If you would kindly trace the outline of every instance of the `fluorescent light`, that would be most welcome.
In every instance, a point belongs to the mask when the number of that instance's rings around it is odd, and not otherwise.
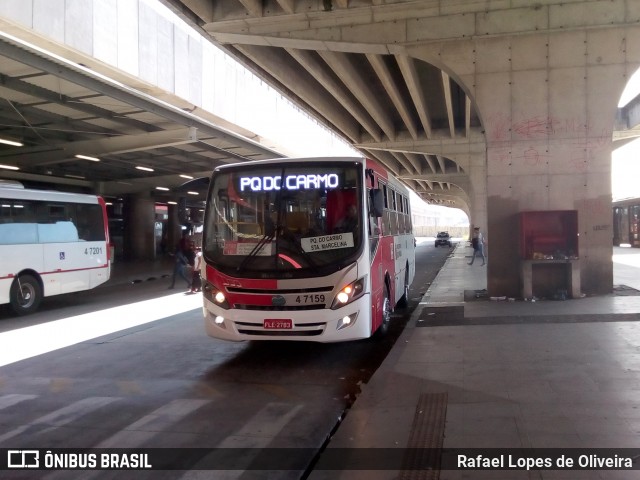
[[[177,202],[173,201],[168,201],[167,203],[171,205],[177,205]]]
[[[186,192],[191,195],[199,195],[199,193],[197,192],[191,191]]]
[[[166,187],[156,186],[156,190],[167,191],[171,190],[170,189]]]
[[[19,170],[19,167],[15,166],[0,164],[0,168],[2,169],[15,170]]]
[[[95,157],[78,154],[74,156],[77,158],[97,162],[101,161],[100,160],[100,159]]]
[[[154,169],[147,167],[141,166],[137,166],[134,168],[144,171],[153,172],[154,170]]]
[[[182,178],[191,180],[195,178],[192,176],[187,175],[183,174],[178,175]]]
[[[6,139],[2,138],[0,138],[0,143],[3,144],[20,147],[24,145],[23,144],[19,142]]]
[[[70,174],[66,174],[63,176],[70,178],[80,179],[84,179],[86,178],[85,176]]]

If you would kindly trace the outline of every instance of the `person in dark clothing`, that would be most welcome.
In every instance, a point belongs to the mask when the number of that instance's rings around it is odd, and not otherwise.
[[[168,289],[174,289],[177,276],[181,276],[187,283],[188,290],[191,288],[192,278],[189,269],[189,265],[193,266],[193,264],[195,257],[195,250],[192,255],[189,251],[190,250],[188,240],[184,235],[176,247],[175,257],[175,261],[171,284]],[[191,258],[191,264],[189,261]]]
[[[358,224],[358,220],[357,209],[355,205],[351,204],[347,208],[346,215],[339,220],[336,224],[334,228],[334,232],[337,233],[356,232]]]

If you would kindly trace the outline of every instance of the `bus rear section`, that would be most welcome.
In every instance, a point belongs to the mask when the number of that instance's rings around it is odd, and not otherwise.
[[[110,276],[109,241],[105,202],[97,196],[22,189],[11,187],[0,187],[0,304],[9,304],[15,313],[22,315],[35,311],[44,297],[91,289],[107,281]]]
[[[253,340],[302,340],[322,342],[338,342],[370,337],[391,314],[395,291],[392,271],[383,290],[380,284],[378,267],[372,272],[371,235],[380,236],[380,230],[372,230],[369,189],[365,186],[364,160],[360,159],[306,159],[254,162],[217,168],[212,178],[206,207],[203,246],[204,312],[206,333],[213,337],[232,341]],[[393,262],[390,258],[386,270],[394,270]]]

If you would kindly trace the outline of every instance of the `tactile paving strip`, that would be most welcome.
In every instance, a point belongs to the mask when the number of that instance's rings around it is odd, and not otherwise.
[[[406,451],[398,480],[437,480],[440,475],[440,456],[443,443],[448,395],[444,393],[432,393],[420,395],[416,409]]]

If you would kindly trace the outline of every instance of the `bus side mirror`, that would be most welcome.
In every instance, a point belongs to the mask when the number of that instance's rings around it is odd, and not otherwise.
[[[370,215],[374,217],[383,217],[384,202],[383,193],[381,189],[370,189],[371,210]]]

